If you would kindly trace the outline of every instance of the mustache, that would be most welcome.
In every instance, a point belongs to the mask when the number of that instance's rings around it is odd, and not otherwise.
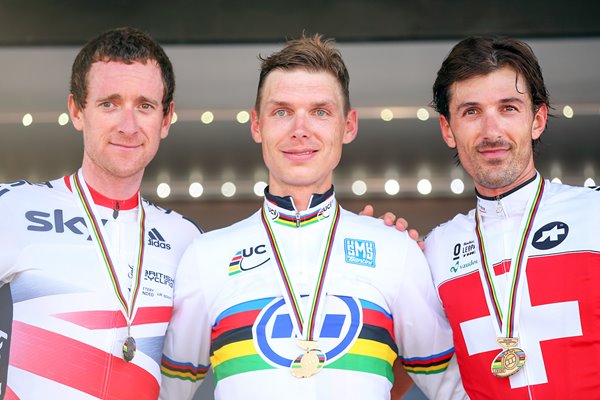
[[[512,148],[512,144],[508,141],[501,139],[491,140],[486,138],[476,145],[475,147],[477,151],[481,151],[491,149],[503,148],[508,149]]]

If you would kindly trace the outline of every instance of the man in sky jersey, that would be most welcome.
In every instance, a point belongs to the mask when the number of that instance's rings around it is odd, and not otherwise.
[[[465,388],[471,399],[600,399],[600,240],[600,193],[596,190],[551,183],[543,178],[534,166],[534,148],[545,129],[550,105],[540,66],[531,48],[523,41],[497,37],[470,37],[457,44],[442,64],[433,87],[433,105],[440,114],[442,137],[448,146],[457,150],[460,163],[474,181],[477,197],[476,208],[465,215],[461,214],[434,229],[425,240],[425,251],[439,295],[453,330],[456,354]]]
[[[317,35],[289,41],[282,50],[262,59],[261,70],[251,129],[253,139],[262,145],[263,157],[270,174],[262,208],[248,219],[201,236],[186,250],[177,272],[173,315],[167,333],[162,364],[163,381],[161,399],[190,399],[211,365],[215,376],[215,399],[389,399],[393,380],[392,365],[399,356],[408,374],[401,377],[404,392],[411,386],[409,375],[429,397],[444,400],[465,398],[454,360],[450,327],[436,295],[424,257],[418,246],[406,233],[388,229],[382,221],[354,214],[339,207],[332,184],[333,171],[341,159],[342,146],[353,141],[357,133],[357,113],[350,107],[347,68],[332,42]]]
[[[174,77],[170,61],[159,44],[143,32],[129,27],[106,32],[86,44],[74,61],[68,107],[74,127],[83,133],[84,154],[81,168],[72,175],[37,184],[21,181],[0,185],[0,371],[0,399],[156,399],[159,393],[162,346],[171,311],[176,267],[186,247],[200,232],[194,224],[177,213],[157,207],[140,196],[140,185],[145,168],[157,152],[160,141],[168,135],[173,109]]]

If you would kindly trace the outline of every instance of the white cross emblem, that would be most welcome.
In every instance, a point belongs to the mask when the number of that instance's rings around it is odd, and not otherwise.
[[[541,350],[540,341],[578,336],[582,336],[582,331],[578,301],[571,301],[533,306],[531,304],[527,282],[525,280],[522,294],[521,307],[518,327],[519,347],[525,351],[527,359],[522,372],[517,373],[509,377],[511,388],[517,388],[529,385],[548,383],[543,355]],[[499,353],[501,349],[496,340],[497,335],[493,325],[497,322],[490,315],[464,322],[460,324],[469,355],[472,355],[497,349]],[[493,356],[490,360],[490,366],[493,360]],[[562,318],[555,318],[558,314]]]
[[[565,229],[561,228],[559,230],[558,226],[555,226],[550,230],[542,232],[542,233],[541,237],[535,242],[539,243],[543,242],[549,239],[552,242],[558,241],[560,236],[561,236],[565,234]]]

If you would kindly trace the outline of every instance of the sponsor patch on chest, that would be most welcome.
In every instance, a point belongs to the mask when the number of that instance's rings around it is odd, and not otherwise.
[[[449,270],[451,274],[461,274],[465,272],[470,272],[478,267],[479,261],[478,253],[476,253],[476,244],[472,239],[471,241],[460,243],[456,243],[453,248],[452,261]]]
[[[345,238],[344,243],[345,261],[348,263],[371,267],[375,267],[376,251],[375,242],[367,240]]]

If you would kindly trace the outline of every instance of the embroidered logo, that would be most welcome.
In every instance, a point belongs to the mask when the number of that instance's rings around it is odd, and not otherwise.
[[[229,263],[228,272],[229,276],[235,275],[243,271],[246,271],[254,269],[264,264],[270,260],[270,256],[265,259],[266,247],[263,243],[256,246],[238,250]],[[250,263],[250,258],[254,258],[252,260]]]
[[[475,253],[476,247],[475,243],[472,239],[471,241],[463,243],[455,243],[453,250],[453,255],[452,259],[453,263],[450,268],[450,272],[454,273],[458,273],[460,271],[477,265],[479,262],[476,258],[472,257]],[[472,258],[469,260],[464,260],[467,258]]]
[[[345,238],[344,241],[345,261],[348,263],[371,267],[375,267],[376,253],[375,242],[366,240],[355,239],[349,238]]]
[[[148,245],[164,249],[169,250],[171,249],[171,245],[165,241],[164,237],[162,236],[156,228],[153,228],[148,231],[148,236],[149,236],[147,245]]]
[[[568,234],[569,230],[568,225],[562,222],[556,221],[545,225],[536,231],[533,237],[532,242],[533,247],[539,250],[547,250],[555,247],[564,241]]]

